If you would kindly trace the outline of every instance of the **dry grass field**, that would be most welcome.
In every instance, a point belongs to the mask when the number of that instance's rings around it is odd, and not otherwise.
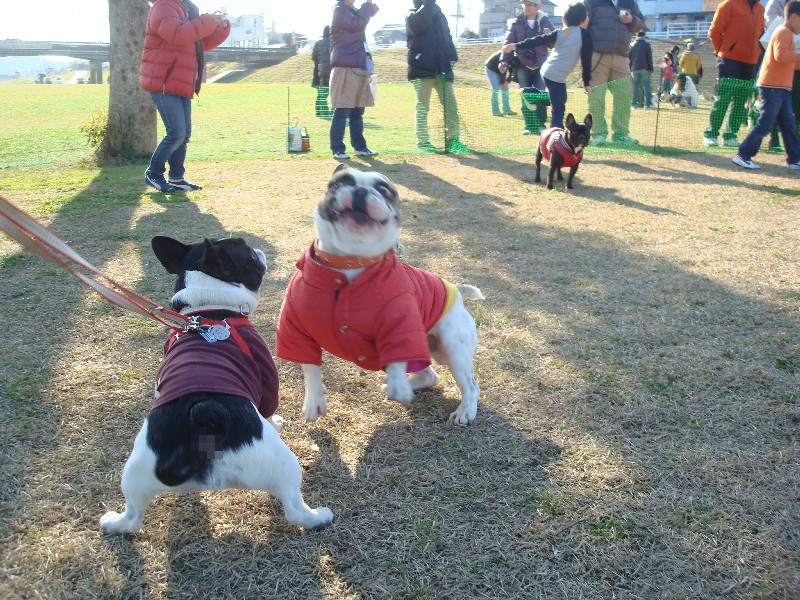
[[[329,357],[324,364],[330,413],[315,424],[301,418],[302,378],[299,367],[279,361],[284,438],[303,464],[306,501],[331,507],[337,520],[324,531],[309,532],[287,525],[277,501],[252,490],[163,496],[150,507],[139,535],[105,538],[97,526],[101,514],[122,508],[119,474],[147,409],[166,331],[158,325],[119,311],[86,290],[71,277],[0,237],[0,301],[3,347],[0,363],[0,478],[0,598],[262,598],[338,600],[401,598],[798,598],[800,572],[800,178],[786,170],[779,155],[764,155],[762,172],[735,171],[726,155],[595,155],[588,151],[573,194],[534,185],[530,158],[470,154],[380,157],[370,163],[396,181],[403,197],[405,260],[482,289],[487,300],[471,303],[481,339],[475,365],[482,392],[477,420],[466,429],[446,425],[458,393],[450,375],[406,409],[382,399],[379,376]],[[240,235],[265,251],[270,267],[254,322],[271,343],[285,285],[313,233],[310,214],[336,162],[310,155],[259,160],[192,161],[191,172],[208,186],[197,194],[168,197],[143,188],[141,166],[31,165],[0,171],[1,194],[43,220],[95,265],[154,300],[167,302],[173,283],[149,250],[149,238],[160,233],[191,242],[206,236]]]

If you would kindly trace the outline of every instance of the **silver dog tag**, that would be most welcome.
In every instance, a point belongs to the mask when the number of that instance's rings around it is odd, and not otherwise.
[[[228,339],[230,336],[229,330],[225,326],[221,325],[213,325],[208,329],[207,333],[216,340],[221,341]]]

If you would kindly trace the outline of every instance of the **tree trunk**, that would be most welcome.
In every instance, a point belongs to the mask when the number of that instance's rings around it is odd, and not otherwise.
[[[148,93],[139,87],[139,68],[142,55],[149,4],[144,0],[109,0],[110,46],[110,73],[109,80],[110,90],[107,128],[100,151],[101,157],[134,157],[151,155],[157,145],[157,113]]]

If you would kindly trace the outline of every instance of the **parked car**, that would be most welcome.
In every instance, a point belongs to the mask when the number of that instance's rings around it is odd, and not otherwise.
[[[79,77],[76,79],[76,83],[79,84],[85,84],[85,80],[83,77]]]
[[[56,77],[55,80],[55,84],[64,84],[64,79],[61,77]]]
[[[52,84],[52,79],[48,76],[47,75],[44,79],[44,83],[47,84]]]

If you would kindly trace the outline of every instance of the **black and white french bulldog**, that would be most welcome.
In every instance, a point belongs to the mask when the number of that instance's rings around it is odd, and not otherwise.
[[[570,169],[566,185],[566,189],[574,189],[572,184],[576,172],[583,157],[583,150],[589,144],[591,127],[593,122],[591,114],[587,114],[583,122],[578,124],[571,112],[565,117],[564,128],[553,127],[542,132],[538,146],[535,160],[536,170],[535,182],[540,182],[540,166],[543,158],[550,162],[547,178],[547,189],[553,189],[553,179],[556,174],[559,181],[563,181],[562,166]]]
[[[249,313],[255,310],[267,264],[263,252],[251,248],[241,239],[225,239],[188,245],[167,237],[157,236],[150,242],[156,256],[169,273],[178,275],[170,307],[190,318],[186,328],[172,330],[165,346],[165,356],[156,379],[153,406],[135,440],[133,449],[123,469],[121,485],[126,502],[123,514],[108,511],[100,520],[101,530],[112,535],[139,530],[147,506],[159,493],[231,488],[266,490],[282,502],[287,521],[305,528],[321,528],[332,522],[333,514],[327,507],[309,508],[301,497],[301,469],[297,459],[279,436],[283,421],[275,412],[278,402],[278,374],[268,347],[247,319]]]
[[[363,172],[341,165],[333,174],[324,197],[313,212],[317,239],[296,264],[298,268],[287,289],[276,334],[277,340],[276,352],[279,357],[301,364],[305,381],[304,417],[312,421],[327,413],[321,370],[321,349],[369,370],[385,370],[387,398],[406,404],[412,400],[414,392],[437,384],[440,378],[431,367],[431,358],[448,366],[461,392],[461,402],[448,420],[466,426],[476,418],[479,389],[474,377],[473,358],[478,342],[475,322],[464,306],[463,298],[478,299],[484,297],[475,286],[455,286],[435,275],[401,262],[395,254],[400,231],[400,199],[396,188],[388,178],[377,172]]]

